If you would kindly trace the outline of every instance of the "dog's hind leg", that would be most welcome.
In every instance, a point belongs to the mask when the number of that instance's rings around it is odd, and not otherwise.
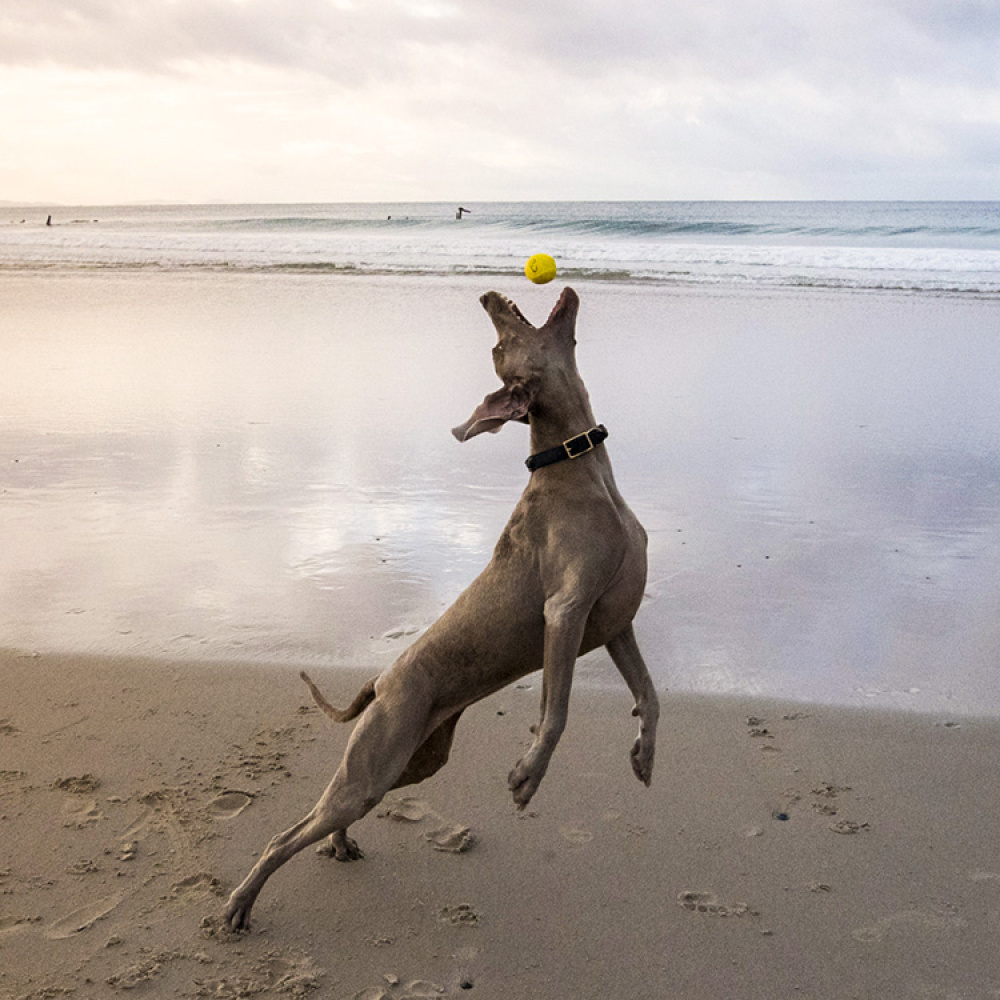
[[[386,706],[379,698],[370,705],[354,730],[337,773],[312,810],[295,825],[274,837],[243,882],[232,892],[225,909],[225,919],[231,930],[245,930],[249,925],[251,909],[267,879],[290,858],[310,845],[339,831],[346,838],[347,827],[368,813],[394,785],[423,741],[430,706],[410,691],[404,708],[399,703]]]
[[[415,751],[405,769],[392,788],[397,788],[419,783],[430,777],[443,767],[448,761],[456,727],[462,713],[460,710],[440,724]]]
[[[415,751],[405,769],[392,787],[397,788],[419,783],[435,774],[448,760],[456,726],[462,713],[458,712],[439,725]],[[328,842],[319,852],[343,862],[361,859],[364,855],[357,843],[347,833],[346,829],[333,831]]]
[[[625,680],[635,700],[633,714],[639,718],[639,733],[631,751],[631,764],[636,777],[648,786],[651,781],[655,751],[656,733],[659,716],[659,705],[656,692],[635,638],[633,627],[630,623],[627,628],[606,645],[613,661]]]

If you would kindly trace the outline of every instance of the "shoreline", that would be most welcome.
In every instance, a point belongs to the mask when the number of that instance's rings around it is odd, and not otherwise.
[[[269,839],[308,809],[330,777],[351,730],[326,721],[292,673],[254,665],[210,666],[54,655],[28,659],[0,651],[6,693],[0,723],[0,995],[17,1000],[68,991],[83,999],[138,988],[157,996],[310,995],[371,1000],[423,995],[493,998],[710,997],[988,996],[1000,987],[996,937],[1000,924],[1000,794],[990,762],[1000,748],[1000,721],[794,704],[735,697],[665,695],[654,785],[648,791],[632,778],[627,758],[635,728],[627,695],[575,688],[569,725],[541,789],[525,814],[516,813],[505,786],[507,771],[527,745],[539,687],[506,689],[471,708],[459,727],[450,764],[425,784],[395,791],[352,831],[367,854],[363,861],[345,866],[305,851],[274,876],[260,896],[250,934],[234,937],[221,930],[221,904]],[[314,679],[335,704],[354,695],[360,672],[316,668]]]
[[[516,286],[519,298],[538,294],[537,290],[523,288],[521,271],[504,266],[479,269],[369,269],[351,265],[327,264],[161,264],[155,261],[126,263],[91,263],[71,260],[0,263],[0,280],[62,280],[115,281],[144,278],[182,281],[255,280],[289,280],[367,283],[371,281],[440,286],[467,285],[473,292],[499,284]],[[564,269],[559,272],[559,283],[621,294],[645,293],[678,297],[694,295],[722,298],[807,298],[816,296],[877,298],[994,304],[1000,301],[1000,290],[941,286],[854,284],[832,280],[752,282],[736,278],[690,278],[596,273],[586,268]]]
[[[59,649],[28,649],[0,646],[0,670],[11,661],[27,662],[56,661],[86,667],[98,663],[115,672],[171,670],[189,672],[195,677],[206,674],[239,675],[251,671],[296,685],[299,671],[306,670],[321,676],[338,678],[347,701],[353,697],[351,686],[359,687],[392,665],[396,654],[373,657],[369,666],[351,666],[333,662],[321,653],[309,658],[296,649],[285,659],[261,656],[192,657],[168,654],[156,655],[120,651]],[[825,700],[818,696],[783,696],[767,693],[726,690],[702,690],[663,683],[661,677],[652,678],[660,696],[695,704],[702,703],[771,706],[773,711],[816,711],[930,720],[943,725],[950,720],[1000,725],[1000,712],[958,704],[939,703],[928,707],[918,702],[919,694],[891,690],[868,695],[857,691],[855,700]],[[590,700],[627,699],[627,687],[605,650],[598,648],[577,660],[573,690]],[[542,679],[539,671],[517,682],[537,687]],[[415,630],[399,637],[408,645],[418,637],[420,630]],[[891,698],[913,697],[910,703],[876,700],[881,696]]]

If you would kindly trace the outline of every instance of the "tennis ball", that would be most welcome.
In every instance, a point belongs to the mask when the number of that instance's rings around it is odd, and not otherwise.
[[[557,266],[555,260],[547,254],[539,253],[529,258],[525,266],[525,274],[533,283],[544,284],[553,280],[557,273]]]

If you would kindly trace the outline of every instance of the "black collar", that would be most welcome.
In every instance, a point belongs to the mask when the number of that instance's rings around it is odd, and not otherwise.
[[[604,425],[598,425],[581,434],[566,440],[559,446],[531,455],[525,462],[527,468],[531,471],[566,460],[575,459],[591,451],[608,437],[608,432]]]

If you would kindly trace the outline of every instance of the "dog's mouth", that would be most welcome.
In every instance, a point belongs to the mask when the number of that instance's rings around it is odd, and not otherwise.
[[[528,325],[532,325],[523,314],[517,305],[510,299],[505,296],[504,295],[503,300],[512,313],[523,322]]]
[[[504,294],[497,291],[490,291],[480,296],[480,301],[483,307],[494,320],[499,319],[506,315],[511,317],[531,330],[540,329],[529,321],[514,301]],[[562,313],[572,307],[577,300],[575,292],[568,286],[561,292],[544,325],[547,326],[553,324],[560,318]]]
[[[546,321],[546,325],[550,324],[567,303],[568,296],[575,294],[567,285],[563,290],[548,317]]]
[[[486,311],[490,314],[490,306],[491,302],[498,302],[503,306],[505,310],[511,314],[522,323],[531,328],[535,328],[524,315],[518,306],[508,297],[500,292],[492,291],[481,296],[480,301]]]

